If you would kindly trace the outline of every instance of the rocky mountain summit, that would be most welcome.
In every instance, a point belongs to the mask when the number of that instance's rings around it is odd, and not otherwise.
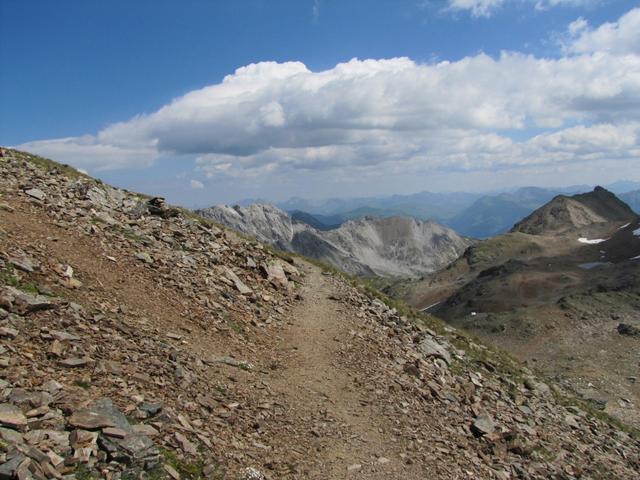
[[[498,351],[487,348],[430,317],[396,311],[372,293],[301,259],[275,255],[257,241],[247,240],[186,211],[166,205],[163,201],[112,188],[62,165],[8,149],[0,160],[0,473],[0,479],[160,478],[183,479],[384,479],[637,478],[640,468],[640,443],[633,433],[603,417],[596,417],[553,384],[546,383]]]
[[[457,258],[471,242],[450,229],[432,221],[423,221],[405,217],[365,217],[345,222],[338,228],[327,230],[319,230],[304,222],[293,218],[288,214],[274,206],[265,204],[253,204],[245,207],[216,206],[197,211],[199,214],[231,228],[277,247],[328,263],[343,271],[357,276],[418,277],[441,268]]]
[[[549,202],[516,224],[511,231],[537,235],[546,235],[559,234],[596,224],[604,224],[612,222],[631,222],[637,219],[637,215],[631,208],[612,193],[601,187],[597,187],[591,192],[569,196],[559,195]]]

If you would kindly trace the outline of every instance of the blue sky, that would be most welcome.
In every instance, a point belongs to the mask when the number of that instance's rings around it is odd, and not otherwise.
[[[264,197],[277,200],[293,196],[326,197],[427,190],[490,189],[526,184],[593,183],[631,177],[638,179],[640,105],[638,3],[626,0],[348,0],[120,1],[80,0],[38,1],[0,0],[0,59],[4,68],[0,76],[0,144],[18,146],[77,166],[116,185],[169,196],[170,200],[188,205],[202,205],[248,197]]]

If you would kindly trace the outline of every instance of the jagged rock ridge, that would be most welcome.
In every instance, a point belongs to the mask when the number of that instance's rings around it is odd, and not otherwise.
[[[202,215],[243,233],[254,236],[261,241],[269,243],[279,248],[324,261],[348,273],[364,276],[373,275],[396,277],[419,277],[442,267],[457,258],[471,242],[459,236],[453,230],[431,221],[422,221],[404,217],[390,217],[384,218],[366,217],[345,222],[338,228],[320,231],[305,223],[294,220],[285,212],[271,205],[254,204],[247,207],[214,206],[197,212]]]

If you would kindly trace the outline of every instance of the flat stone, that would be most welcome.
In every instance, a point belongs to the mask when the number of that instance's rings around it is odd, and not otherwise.
[[[21,454],[17,454],[12,458],[0,465],[0,479],[5,479],[9,480],[17,477],[17,471],[20,464],[27,458]]]
[[[0,423],[1,425],[19,430],[25,429],[28,423],[27,418],[23,413],[21,409],[16,406],[8,403],[4,403],[0,405]]]
[[[119,438],[124,438],[130,433],[122,429],[114,427],[108,427],[103,429],[102,428],[102,433],[110,437]]]
[[[152,426],[147,424],[134,424],[136,425],[132,425],[132,431],[135,433],[145,435],[150,437],[154,437],[158,435],[159,435],[159,431]]]
[[[169,476],[175,480],[180,480],[181,478],[180,474],[173,468],[170,465],[166,464],[162,466]]]
[[[8,327],[0,327],[0,337],[9,338],[13,339],[17,337],[19,333],[19,331],[15,329]]]
[[[268,281],[278,285],[284,286],[288,286],[288,280],[285,271],[280,263],[273,263],[262,267],[264,273]]]
[[[419,345],[419,351],[426,357],[433,357],[440,358],[444,360],[449,364],[451,363],[451,357],[449,353],[445,347],[439,343],[432,336],[427,336],[423,339],[422,339]]]
[[[39,407],[31,410],[26,413],[27,418],[31,418],[38,417],[44,415],[50,411],[50,409],[47,405],[43,405]]]
[[[495,423],[492,417],[487,414],[479,414],[475,419],[471,427],[472,432],[476,436],[480,436],[487,435],[493,433],[496,427]]]
[[[249,370],[253,368],[252,364],[246,361],[242,360],[238,360],[232,357],[226,356],[219,357],[213,357],[205,360],[205,363],[211,363],[209,364],[218,363],[222,363],[231,366],[235,367]]]
[[[44,296],[40,295],[33,295],[22,291],[12,287],[5,287],[5,290],[14,298],[13,303],[19,313],[28,313],[55,308],[56,305],[51,300]]]
[[[9,263],[18,269],[26,272],[30,273],[34,272],[36,266],[33,260],[25,256],[18,257],[9,257]]]
[[[158,464],[160,459],[159,451],[155,446],[152,440],[144,435],[135,433],[131,433],[121,439],[101,435],[98,440],[98,444],[102,450],[106,451],[108,456],[111,461],[121,462],[131,466],[144,466],[144,468],[149,468]]]
[[[153,416],[157,414],[162,410],[163,406],[164,405],[160,402],[155,403],[147,402],[142,402],[138,407],[138,409],[146,413],[151,416]]]
[[[54,340],[51,345],[48,351],[48,353],[52,355],[53,356],[58,357],[62,356],[63,352],[64,352],[64,348],[61,342],[57,340]]]
[[[78,341],[82,339],[78,336],[67,332],[65,332],[53,330],[48,333],[55,339],[61,341]]]
[[[147,264],[151,264],[155,261],[153,259],[148,253],[144,252],[139,252],[135,254],[135,257],[139,260]]]
[[[25,190],[25,194],[26,194],[31,197],[41,201],[45,199],[46,198],[46,194],[41,190],[37,188],[33,188]]]
[[[197,450],[194,444],[187,439],[182,433],[176,432],[174,436],[180,447],[185,453],[193,455],[197,455]]]
[[[60,361],[60,365],[71,368],[77,368],[85,366],[93,360],[88,357],[74,357],[68,358]]]
[[[68,424],[73,427],[88,430],[93,430],[108,427],[115,427],[116,425],[113,419],[106,415],[103,415],[90,410],[80,410],[72,414],[68,421]]]
[[[234,272],[230,268],[225,268],[225,274],[226,278],[232,281],[235,287],[240,293],[244,295],[252,293],[252,290],[244,284]]]
[[[60,280],[60,284],[69,289],[77,289],[81,287],[83,285],[81,281],[75,278],[65,278]]]
[[[68,440],[69,443],[72,448],[80,448],[92,445],[96,443],[99,433],[80,429],[76,429],[69,435]]]
[[[58,330],[51,330],[49,333],[52,337],[63,342],[76,342],[80,340],[80,337],[72,333],[66,332],[62,332]]]
[[[6,442],[16,444],[20,444],[24,443],[24,439],[23,435],[16,431],[12,429],[8,428],[0,427],[0,439]]]
[[[27,456],[39,463],[44,463],[49,462],[49,457],[44,452],[37,448],[33,446],[30,446],[26,452]]]
[[[48,381],[43,384],[42,384],[41,388],[51,394],[55,394],[56,393],[64,388],[64,386],[58,382],[54,380],[48,380]]]
[[[55,467],[57,467],[63,463],[64,462],[64,458],[59,455],[55,452],[51,450],[47,451],[47,455],[49,458],[50,463]]]

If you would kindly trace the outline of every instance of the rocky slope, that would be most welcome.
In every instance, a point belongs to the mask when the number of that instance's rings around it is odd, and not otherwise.
[[[450,229],[431,221],[421,221],[406,217],[394,217],[380,218],[367,217],[346,222],[339,228],[324,232],[324,237],[343,250],[349,252],[361,263],[370,267],[377,275],[397,277],[418,277],[443,267],[458,257],[470,243],[469,239],[462,238]]]
[[[245,207],[220,205],[200,210],[196,213],[241,233],[255,238],[261,242],[272,245],[282,250],[294,252],[329,263],[352,275],[365,276],[374,275],[373,271],[366,265],[358,261],[354,256],[325,239],[319,231],[303,222],[293,220],[290,215],[274,206],[267,204],[252,204]]]
[[[339,228],[321,231],[301,221],[295,220],[285,212],[271,205],[255,204],[246,207],[217,206],[197,211],[203,216],[277,247],[326,262],[347,273],[362,276],[377,275],[391,277],[418,277],[438,269],[457,258],[471,242],[459,236],[452,230],[433,222],[401,217],[376,218],[368,217],[345,222]]]
[[[596,418],[553,385],[546,384],[502,354],[481,345],[427,317],[408,318],[347,281],[298,259],[293,263],[274,256],[253,240],[246,240],[158,200],[118,190],[42,159],[8,150],[0,160],[0,416],[0,477],[12,479],[83,478],[339,479],[355,476],[368,479],[551,478],[638,478],[640,442],[604,418]]]
[[[570,197],[559,195],[515,225],[511,231],[537,235],[560,234],[595,224],[605,224],[611,222],[629,222],[635,220],[637,216],[629,207],[612,193],[601,187],[596,187],[592,192],[574,195]]]
[[[640,296],[640,220],[624,204],[602,188],[591,193],[567,198],[557,197],[513,228],[534,233],[516,231],[479,242],[468,248],[462,257],[445,269],[418,282],[406,282],[388,287],[388,292],[445,319],[453,325],[467,329],[487,342],[505,348],[521,360],[530,362],[547,374],[555,377],[598,408],[640,427],[640,387],[637,382],[639,335],[624,333],[639,328]]]

